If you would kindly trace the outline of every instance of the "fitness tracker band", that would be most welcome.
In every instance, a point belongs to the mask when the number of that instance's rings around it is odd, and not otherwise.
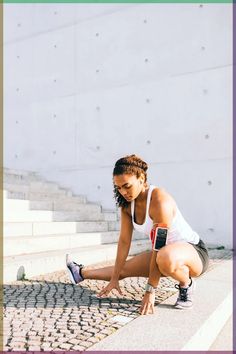
[[[156,289],[156,287],[154,287],[151,285],[147,283],[145,286],[145,291],[147,292],[154,293]]]

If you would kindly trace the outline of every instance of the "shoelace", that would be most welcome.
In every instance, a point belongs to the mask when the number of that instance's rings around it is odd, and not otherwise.
[[[175,284],[175,288],[179,290],[179,296],[180,300],[186,302],[188,299],[188,290],[191,285],[192,285],[192,278],[190,278],[191,281],[188,287],[188,288],[184,288],[180,287],[180,285],[179,284]]]
[[[178,285],[176,283],[175,288],[177,288],[179,291],[179,297],[181,301],[185,301],[184,302],[188,300],[187,293],[188,288],[182,288]]]

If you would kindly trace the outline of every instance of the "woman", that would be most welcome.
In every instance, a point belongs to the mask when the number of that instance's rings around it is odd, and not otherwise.
[[[121,210],[121,227],[115,265],[103,268],[89,270],[67,258],[67,266],[72,282],[77,284],[85,279],[92,279],[109,281],[108,285],[97,295],[101,297],[107,296],[113,288],[122,294],[118,281],[127,277],[147,277],[148,279],[140,310],[140,314],[148,314],[154,312],[155,291],[161,276],[170,276],[178,282],[179,295],[174,308],[187,309],[192,308],[192,297],[194,286],[193,277],[197,277],[207,270],[209,259],[207,249],[197,233],[187,223],[180,212],[173,198],[163,189],[147,184],[147,165],[142,159],[135,155],[131,155],[119,159],[116,163],[113,172],[114,193],[116,201]],[[157,251],[153,250],[139,254],[126,262],[131,243],[133,229],[150,236],[156,228],[160,228],[163,224],[167,231],[166,244]]]

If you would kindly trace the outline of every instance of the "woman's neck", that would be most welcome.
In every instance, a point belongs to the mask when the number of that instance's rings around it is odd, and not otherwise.
[[[144,188],[143,186],[143,189],[135,200],[135,203],[141,204],[146,200],[149,187],[147,184]]]

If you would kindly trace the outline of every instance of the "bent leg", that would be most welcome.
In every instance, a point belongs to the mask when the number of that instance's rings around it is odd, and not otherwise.
[[[127,277],[148,277],[149,273],[149,267],[152,251],[148,251],[133,257],[127,261],[125,263],[120,275],[119,279],[123,279]],[[103,280],[108,281],[110,280],[113,273],[114,267],[115,266],[110,266],[106,267],[97,269],[85,269],[85,267],[82,271],[82,275],[84,279],[88,279]]]
[[[161,273],[167,276],[170,276],[181,283],[179,285],[184,287],[189,285],[189,277],[196,277],[200,275],[203,267],[202,262],[195,248],[189,243],[178,242],[176,243],[167,245],[160,250],[157,254],[156,261]]]

